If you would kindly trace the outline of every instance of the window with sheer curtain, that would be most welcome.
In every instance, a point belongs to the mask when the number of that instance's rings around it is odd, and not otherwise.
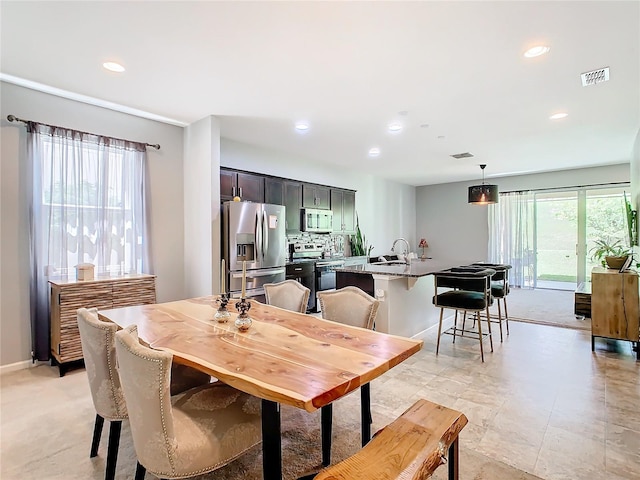
[[[29,122],[29,155],[32,171],[31,227],[32,265],[31,281],[32,301],[32,330],[34,334],[34,357],[40,360],[49,359],[49,343],[48,280],[53,277],[74,277],[76,264],[89,263],[95,265],[95,275],[116,275],[144,272],[147,266],[147,249],[145,205],[145,176],[146,148],[144,144],[94,135],[67,129]]]
[[[513,265],[509,275],[509,282],[512,286],[533,288],[534,275],[534,200],[532,192],[513,192],[504,194],[500,194],[499,203],[490,205],[488,213],[489,241],[488,257],[490,262]]]

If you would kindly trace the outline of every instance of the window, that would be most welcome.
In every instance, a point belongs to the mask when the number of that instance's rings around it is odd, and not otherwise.
[[[40,139],[39,158],[42,186],[40,194],[41,212],[38,219],[40,230],[47,232],[45,249],[48,260],[45,266],[51,275],[74,275],[76,264],[83,263],[95,264],[97,274],[105,273],[112,274],[136,273],[143,271],[144,225],[143,207],[144,203],[143,158],[140,153],[122,148],[89,142],[60,142],[54,137],[46,135]]]
[[[30,237],[32,253],[31,281],[33,353],[35,360],[49,360],[49,277],[75,277],[75,266],[81,263],[94,263],[96,275],[114,275],[140,273],[151,273],[147,258],[147,249],[145,205],[145,174],[146,148],[144,144],[94,135],[52,126],[28,122],[29,139],[28,154],[31,170],[31,194]]]

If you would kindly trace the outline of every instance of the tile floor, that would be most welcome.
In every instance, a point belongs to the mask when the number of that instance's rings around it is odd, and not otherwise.
[[[590,332],[512,322],[511,333],[502,344],[496,340],[493,353],[485,353],[486,362],[481,364],[477,341],[464,339],[452,344],[449,335],[442,338],[440,355],[435,355],[436,331],[427,332],[423,350],[372,383],[372,407],[375,419],[395,418],[420,396],[464,412],[471,421],[461,434],[461,445],[494,459],[549,480],[640,479],[640,366],[628,343],[597,341],[595,354],[590,351]],[[0,376],[0,421],[1,431],[0,477],[4,480],[66,478],[64,472],[72,468],[76,478],[100,478],[85,459],[93,420],[91,402],[84,371],[71,372],[60,380],[54,368],[42,366]],[[82,448],[71,441],[81,436]],[[79,410],[86,419],[77,419]]]

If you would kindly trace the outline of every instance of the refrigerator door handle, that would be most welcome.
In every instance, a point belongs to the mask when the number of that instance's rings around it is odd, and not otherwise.
[[[276,274],[285,273],[285,268],[281,267],[283,268],[263,269],[253,272],[251,271],[247,272],[246,277],[249,278],[264,276],[268,276]],[[242,278],[242,272],[236,272],[231,275],[233,279],[234,278]]]
[[[268,221],[267,212],[263,210],[263,219],[262,223],[263,233],[262,237],[263,249],[262,254],[264,259],[267,255],[269,246],[269,240]]]
[[[255,222],[255,247],[257,259],[260,260],[260,255],[262,254],[263,248],[262,229],[260,212],[257,212]]]

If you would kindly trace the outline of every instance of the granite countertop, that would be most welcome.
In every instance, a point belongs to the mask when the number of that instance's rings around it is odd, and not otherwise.
[[[446,262],[430,259],[420,260],[422,259],[413,259],[410,264],[393,264],[389,265],[381,264],[372,264],[349,266],[341,267],[334,269],[338,272],[342,272],[359,274],[380,275],[384,275],[392,277],[411,277],[415,278],[429,275],[434,273],[457,265],[456,263]]]
[[[286,265],[291,265],[305,263],[313,263],[317,261],[319,259],[307,258],[301,258],[299,259],[287,260]]]

